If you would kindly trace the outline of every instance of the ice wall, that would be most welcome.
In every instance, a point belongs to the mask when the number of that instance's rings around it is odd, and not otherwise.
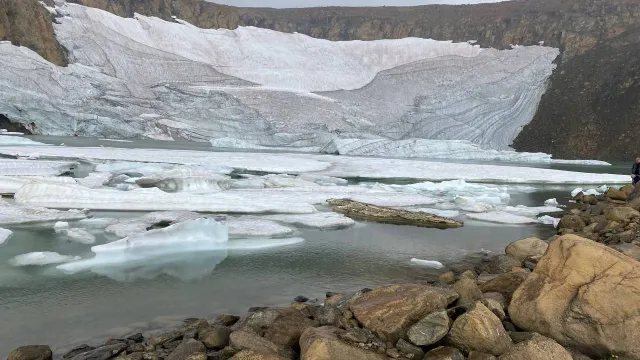
[[[395,40],[334,42],[255,28],[239,28],[235,30],[207,30],[139,15],[132,19],[121,18],[100,10],[68,4],[57,8],[55,30],[59,42],[69,50],[70,66],[63,68],[50,64],[28,49],[0,42],[0,100],[0,113],[25,124],[39,134],[138,138],[208,140],[214,138],[231,138],[268,146],[315,146],[324,144],[336,135],[360,138],[382,137],[392,139],[420,138],[469,140],[484,147],[505,149],[525,124],[531,120],[554,67],[552,63],[559,53],[557,49],[537,46],[501,51],[466,44],[411,38]]]

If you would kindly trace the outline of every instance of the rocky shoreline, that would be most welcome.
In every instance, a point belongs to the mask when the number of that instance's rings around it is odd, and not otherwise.
[[[146,337],[139,333],[123,338],[111,339],[100,345],[80,345],[61,357],[76,360],[284,360],[288,359],[333,360],[423,359],[428,360],[506,360],[529,359],[533,360],[640,359],[640,265],[638,261],[640,212],[640,190],[627,186],[619,190],[611,189],[601,195],[577,194],[558,225],[558,235],[546,240],[534,238],[521,239],[508,245],[503,254],[482,260],[473,268],[458,273],[444,272],[436,282],[420,284],[399,284],[345,294],[327,293],[323,304],[299,295],[288,307],[252,308],[245,316],[221,315],[214,319],[186,319],[181,327]],[[8,360],[48,360],[54,357],[47,345],[22,346],[10,353]]]

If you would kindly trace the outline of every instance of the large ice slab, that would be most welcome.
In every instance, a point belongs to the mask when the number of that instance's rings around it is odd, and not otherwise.
[[[227,226],[230,236],[241,238],[256,237],[264,238],[289,236],[293,234],[294,230],[288,227],[279,224],[273,221],[262,219],[229,219],[224,222]]]
[[[262,197],[258,193],[255,198],[251,198],[242,193],[224,192],[207,195],[202,195],[187,193],[167,193],[157,189],[137,189],[130,191],[123,191],[108,189],[90,189],[79,186],[66,186],[40,183],[38,184],[28,184],[19,189],[14,196],[18,204],[29,205],[35,205],[53,208],[84,208],[106,210],[150,211],[194,211],[232,213],[312,213],[316,211],[312,205],[299,201],[288,201],[271,197]]]
[[[70,171],[77,165],[75,162],[63,161],[51,161],[31,160],[15,159],[17,160],[7,159],[0,159],[0,176],[56,176],[61,175]],[[33,155],[26,151],[23,156],[28,157]],[[33,148],[31,147],[25,146],[25,148]]]
[[[31,146],[36,145],[44,146],[49,145],[43,143],[37,142],[30,139],[18,136],[13,136],[7,135],[0,133],[0,145],[6,146],[19,145],[27,145]]]
[[[472,213],[465,215],[471,219],[489,222],[495,223],[510,224],[529,224],[538,223],[538,220],[523,216],[501,211],[491,211],[493,212],[479,213]]]
[[[484,146],[506,148],[524,125],[531,120],[560,50],[541,46],[521,47],[500,51],[463,43],[413,38],[390,40],[333,42],[302,35],[248,27],[233,30],[200,28],[140,15],[127,19],[96,9],[67,4],[55,9],[59,15],[54,27],[58,41],[68,50],[72,64],[63,68],[48,63],[31,50],[6,43],[0,43],[0,63],[7,64],[0,76],[0,112],[39,133],[106,137],[207,140],[230,138],[250,141],[258,146],[278,146],[311,147],[326,143],[326,137],[333,133],[373,135],[394,139],[408,138],[465,139]]]
[[[418,160],[301,154],[297,153],[285,154],[262,153],[258,156],[254,153],[190,151],[184,150],[136,149],[101,148],[47,147],[0,147],[0,155],[23,157],[35,154],[43,158],[76,160],[83,159],[98,161],[139,161],[152,163],[164,169],[167,164],[196,165],[207,167],[216,167],[225,166],[255,172],[320,175],[341,178],[396,179],[408,179],[442,181],[457,179],[474,182],[565,184],[625,184],[629,182],[628,176],[622,175],[578,172],[517,166],[478,164],[460,164]]]
[[[315,228],[323,230],[330,230],[343,228],[351,226],[355,224],[354,220],[345,216],[344,215],[332,212],[320,212],[313,214],[291,215],[267,215],[261,217],[266,219],[289,224],[300,227],[306,227]]]
[[[76,184],[76,180],[70,177],[58,176],[0,176],[0,194],[12,194],[25,184],[31,182],[48,182],[68,184]]]
[[[87,217],[87,211],[73,210],[63,211],[41,207],[14,205],[0,199],[0,226],[7,226],[40,223],[45,223],[61,221],[81,220]]]

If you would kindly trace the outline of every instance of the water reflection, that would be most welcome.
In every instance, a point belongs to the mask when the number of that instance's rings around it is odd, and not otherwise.
[[[143,279],[151,280],[162,275],[167,275],[185,281],[190,281],[202,279],[212,274],[217,265],[227,258],[228,254],[228,250],[214,250],[216,251],[198,252],[192,252],[166,255],[152,258],[148,258],[141,262],[129,262],[95,266],[91,268],[91,271],[117,281],[130,282]]]

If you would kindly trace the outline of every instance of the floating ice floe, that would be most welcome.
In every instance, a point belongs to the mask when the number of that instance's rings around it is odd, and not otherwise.
[[[50,182],[68,184],[77,184],[74,178],[62,176],[0,176],[0,194],[12,194],[25,184],[29,182]]]
[[[10,264],[17,267],[22,266],[41,266],[53,264],[57,264],[64,263],[80,259],[78,256],[62,255],[55,252],[33,252],[16,256],[9,260]]]
[[[254,153],[234,153],[175,150],[169,151],[157,149],[80,148],[62,147],[23,147],[0,147],[0,154],[12,156],[27,156],[34,153],[49,157],[75,160],[80,159],[107,161],[126,161],[165,162],[155,166],[166,168],[167,164],[200,165],[205,167],[222,166],[257,172],[299,174],[304,173],[348,179],[355,178],[386,179],[413,179],[434,181],[463,180],[469,182],[537,184],[628,184],[628,176],[623,175],[588,173],[526,167],[480,164],[460,164],[417,160],[372,158],[301,154],[283,154],[265,153],[258,156]]]
[[[254,250],[296,244],[303,240],[298,238],[286,239],[260,239],[229,241],[226,226],[212,219],[195,219],[172,225],[165,228],[153,230],[131,236],[106,244],[92,247],[95,257],[61,265],[57,268],[67,273],[73,273],[88,270],[121,280],[128,280],[140,277],[152,277],[162,273],[180,277],[185,274],[175,270],[190,266],[191,259],[206,258],[209,266],[205,267],[208,271],[212,271],[215,266],[227,257],[229,250]],[[196,273],[202,275],[202,271]]]
[[[416,265],[430,268],[439,269],[443,268],[444,266],[441,262],[437,261],[429,260],[425,260],[414,258],[413,257],[410,261],[411,263]]]
[[[0,245],[2,245],[7,242],[9,238],[13,235],[13,232],[10,230],[2,228],[0,228]]]
[[[35,160],[13,159],[0,159],[0,176],[58,176],[70,172],[78,163],[67,161],[57,161]]]
[[[162,212],[152,212],[136,218],[129,218],[120,220],[106,227],[105,232],[121,237],[125,237],[145,232],[157,226],[160,227],[165,227],[174,224],[205,217],[204,215],[195,212],[185,211],[166,211]]]
[[[559,218],[555,218],[547,215],[540,217],[538,217],[538,221],[543,224],[548,225],[552,225],[555,227],[557,227],[560,221],[560,219]]]
[[[229,219],[224,222],[228,228],[229,236],[240,238],[255,237],[260,237],[264,238],[289,236],[294,233],[294,230],[288,227],[279,224],[273,221],[261,219]]]
[[[94,172],[89,174],[83,178],[76,178],[76,182],[81,185],[88,188],[100,188],[104,186],[109,180],[112,176],[112,174],[108,172]]]
[[[62,221],[79,220],[87,217],[87,211],[81,210],[73,210],[63,211],[41,207],[25,206],[11,204],[0,199],[0,226],[20,225],[24,224],[43,223]]]
[[[345,179],[328,176],[309,174],[302,174],[298,176],[299,179],[316,183],[316,184],[325,186],[332,185],[347,185],[349,181]]]
[[[156,187],[163,191],[172,192],[206,192],[217,191],[230,187],[231,180],[229,176],[219,174],[211,171],[186,169],[176,169],[147,176],[136,179],[136,184],[142,187]]]
[[[304,227],[315,228],[323,230],[331,230],[349,227],[355,224],[354,220],[345,216],[344,215],[332,212],[319,212],[314,214],[288,215],[269,215],[261,216],[261,218],[284,223],[300,227]]]
[[[564,165],[562,164],[576,165],[580,165],[601,166],[610,166],[611,164],[607,162],[598,160],[569,160],[557,159],[553,159],[552,162],[554,164],[559,164]]]
[[[553,206],[528,207],[523,205],[519,205],[515,206],[507,206],[500,209],[501,211],[506,212],[517,215],[529,217],[533,217],[539,214],[544,213],[553,213],[562,212],[563,209]]]
[[[296,187],[315,187],[319,185],[315,182],[304,180],[298,177],[284,174],[269,174],[264,176],[242,175],[243,179],[231,181],[229,187],[233,189],[252,189],[273,188]]]
[[[32,146],[49,146],[46,144],[34,141],[27,138],[17,136],[13,136],[2,134],[0,134],[0,145],[5,146],[27,145]]]
[[[556,207],[560,205],[559,204],[556,198],[553,198],[545,200],[544,205],[547,206],[552,206]]]
[[[53,208],[82,208],[108,210],[150,211],[196,211],[230,213],[312,213],[316,211],[312,205],[299,201],[289,201],[272,196],[267,198],[258,192],[252,197],[245,193],[236,193],[228,191],[219,193],[200,195],[188,193],[167,193],[155,188],[147,189],[136,189],[129,191],[123,191],[108,189],[90,189],[79,186],[64,186],[44,184],[28,184],[19,189],[14,196],[17,204],[43,206]]]
[[[82,228],[65,228],[57,229],[53,228],[57,231],[55,232],[63,235],[71,241],[83,244],[94,244],[96,240],[96,237]]]
[[[523,216],[517,215],[511,213],[500,211],[490,211],[492,212],[478,213],[470,213],[465,215],[471,219],[495,223],[510,224],[529,224],[538,223],[538,220]]]
[[[107,227],[118,222],[118,220],[117,219],[109,218],[89,218],[87,219],[83,219],[79,221],[78,220],[78,225],[86,228],[95,229],[102,229]]]

